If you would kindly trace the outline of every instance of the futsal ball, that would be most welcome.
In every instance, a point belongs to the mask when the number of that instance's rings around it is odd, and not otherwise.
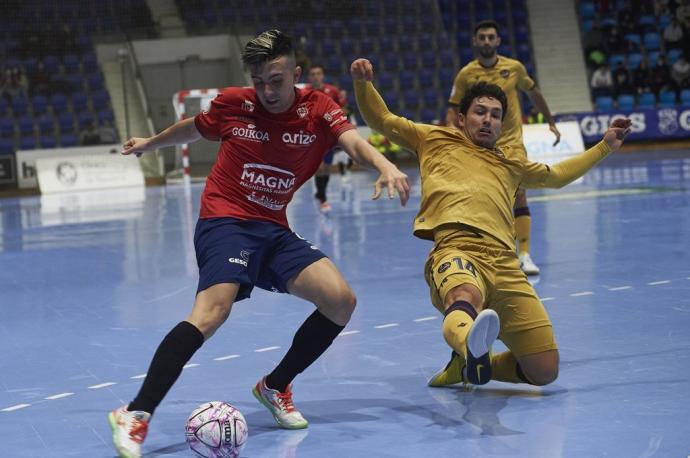
[[[209,458],[237,458],[248,438],[248,429],[246,421],[241,412],[231,405],[221,401],[214,401],[202,404],[192,412],[187,421],[185,431],[186,440],[191,449],[200,457]]]

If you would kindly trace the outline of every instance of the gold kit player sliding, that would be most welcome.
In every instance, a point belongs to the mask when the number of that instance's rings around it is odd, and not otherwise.
[[[453,127],[457,125],[458,107],[461,99],[471,86],[478,82],[483,81],[498,85],[506,95],[507,107],[503,123],[502,133],[497,143],[499,147],[510,145],[515,153],[527,154],[522,138],[522,113],[519,96],[519,90],[525,92],[534,106],[544,116],[556,138],[554,146],[559,143],[561,134],[558,130],[545,100],[535,83],[529,76],[524,66],[518,61],[496,54],[501,42],[498,23],[489,20],[480,22],[474,27],[473,45],[477,53],[477,58],[469,63],[459,71],[455,79],[452,91],[448,102],[450,106],[447,112],[446,125]],[[536,275],[541,271],[532,260],[529,252],[530,246],[531,218],[525,190],[519,187],[515,197],[514,211],[515,221],[515,234],[518,241],[518,251],[522,270],[529,275]]]
[[[443,336],[453,351],[450,362],[429,380],[429,386],[445,386],[461,382],[479,385],[492,380],[539,385],[551,384],[558,376],[559,356],[548,314],[520,267],[513,234],[513,199],[519,186],[530,188],[559,188],[580,177],[610,153],[618,149],[630,130],[630,120],[616,120],[596,146],[574,157],[551,166],[527,160],[521,144],[497,147],[496,143],[501,134],[505,114],[509,109],[505,94],[497,85],[481,82],[469,87],[460,101],[457,128],[417,124],[390,112],[373,85],[373,67],[367,59],[357,59],[351,67],[357,102],[362,116],[369,126],[404,147],[416,152],[420,165],[422,193],[420,208],[414,222],[414,233],[417,237],[433,241],[434,245],[425,266],[425,278],[429,286],[432,304],[444,315]],[[489,350],[497,337],[507,346],[508,351],[493,355]]]

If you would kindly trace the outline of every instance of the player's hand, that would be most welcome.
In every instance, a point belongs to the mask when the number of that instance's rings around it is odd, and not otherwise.
[[[550,131],[556,136],[556,139],[554,143],[553,142],[553,146],[555,146],[559,143],[561,138],[561,134],[558,129],[555,123],[554,124],[550,124],[549,127]]]
[[[603,140],[615,151],[622,145],[626,137],[631,131],[631,120],[627,118],[621,118],[613,121],[612,123],[605,133]]]
[[[408,177],[396,167],[391,165],[392,166],[383,171],[374,185],[374,194],[371,199],[376,200],[381,196],[384,188],[387,188],[389,200],[395,197],[396,190],[400,198],[401,205],[405,206],[409,198],[410,186]]]
[[[143,153],[153,150],[149,143],[149,138],[144,138],[132,137],[123,144],[123,148],[121,154],[125,155],[136,154],[137,157],[141,157]]]
[[[374,73],[372,64],[369,60],[362,58],[354,60],[351,66],[350,70],[353,81],[373,81],[374,77]]]

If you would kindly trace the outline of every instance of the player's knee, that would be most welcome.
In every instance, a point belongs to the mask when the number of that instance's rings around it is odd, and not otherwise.
[[[196,307],[192,314],[187,320],[194,324],[202,333],[207,339],[212,336],[215,332],[228,318],[233,304],[226,301],[216,300],[205,302],[202,307]]]
[[[347,284],[337,287],[331,294],[326,303],[320,306],[319,308],[326,317],[339,324],[343,325],[348,322],[356,306],[357,299],[351,288]]]
[[[481,293],[477,287],[468,283],[457,286],[450,290],[446,295],[444,303],[444,309],[448,309],[453,304],[459,301],[463,301],[468,302],[472,305],[479,311],[481,310],[482,302],[482,297]]]
[[[525,375],[533,385],[542,386],[547,385],[553,382],[557,379],[559,372],[559,367],[558,360],[550,360],[548,361],[544,361],[537,365],[533,365],[529,369],[525,371]]]

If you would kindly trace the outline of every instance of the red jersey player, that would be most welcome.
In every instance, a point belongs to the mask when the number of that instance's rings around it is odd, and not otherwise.
[[[404,206],[409,196],[408,178],[356,133],[336,103],[319,91],[295,88],[301,72],[296,63],[291,39],[276,29],[258,35],[246,45],[242,57],[251,74],[254,88],[230,88],[221,92],[207,112],[179,122],[151,138],[131,138],[124,145],[123,154],[140,154],[165,146],[191,142],[203,137],[221,142],[218,158],[207,180],[194,239],[199,269],[199,285],[191,314],[167,334],[155,353],[141,388],[132,402],[113,411],[109,416],[115,448],[122,457],[139,457],[151,415],[179,376],[183,367],[197,350],[227,320],[233,303],[249,297],[254,286],[273,291],[289,293],[314,303],[316,308],[297,331],[291,346],[283,359],[270,374],[261,378],[253,389],[254,396],[268,409],[281,427],[291,429],[307,428],[308,423],[292,403],[291,382],[326,350],[348,322],[356,304],[355,295],[336,267],[322,252],[289,229],[285,211],[295,191],[315,173],[326,153],[337,143],[354,159],[377,169],[381,174],[375,185],[374,199],[387,187],[389,198],[397,191]]]

